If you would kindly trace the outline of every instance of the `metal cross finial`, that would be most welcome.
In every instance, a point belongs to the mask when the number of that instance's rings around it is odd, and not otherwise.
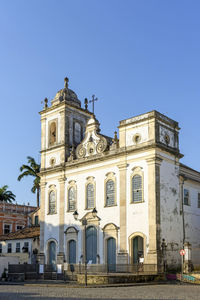
[[[98,98],[95,98],[95,95],[92,95],[92,100],[88,100],[90,101],[88,102],[93,104],[93,115],[94,113],[94,102],[98,100]]]

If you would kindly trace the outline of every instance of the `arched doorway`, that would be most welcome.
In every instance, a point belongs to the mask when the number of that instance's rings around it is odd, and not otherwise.
[[[132,239],[132,248],[133,254],[132,252],[133,258],[133,264],[135,264],[139,263],[139,258],[144,256],[144,240],[141,236],[137,236]]]
[[[112,237],[107,240],[107,259],[108,271],[115,271],[116,267],[116,240]]]
[[[97,254],[97,231],[95,227],[91,226],[86,229],[86,253],[87,263],[90,262],[93,264],[97,263],[96,262]]]
[[[56,268],[56,243],[54,241],[50,241],[52,242],[49,242],[48,253],[48,264],[52,266],[53,270],[57,269]]]
[[[76,241],[74,240],[70,240],[69,243],[69,263],[71,264],[75,264],[76,262]]]

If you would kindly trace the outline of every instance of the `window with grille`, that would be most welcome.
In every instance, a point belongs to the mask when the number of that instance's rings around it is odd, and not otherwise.
[[[75,202],[76,201],[75,197],[76,199],[75,194],[75,189],[74,187],[70,187],[68,191],[68,210],[70,211],[74,211],[75,209]]]
[[[2,253],[2,244],[0,242],[0,253]]]
[[[184,189],[184,205],[189,205],[189,190],[188,189]]]
[[[53,191],[51,191],[49,195],[49,214],[55,214],[56,212],[56,199],[55,192]]]
[[[198,193],[198,208],[200,208],[200,193]]]
[[[11,225],[5,224],[4,225],[4,234],[7,234],[11,232]]]
[[[106,206],[111,206],[115,205],[115,185],[113,180],[108,180],[106,183]]]
[[[20,242],[16,243],[16,253],[20,253],[20,243],[18,243]]]
[[[143,198],[142,200],[142,176],[141,176],[137,174],[138,175],[134,175],[132,179],[132,202],[142,202]]]
[[[91,209],[89,208],[94,208],[94,185],[90,183],[90,184],[87,185],[87,194],[86,192],[87,196],[86,194],[87,199],[87,203],[86,205],[87,207],[85,208]]]
[[[8,243],[7,253],[12,253],[12,244],[10,243]]]

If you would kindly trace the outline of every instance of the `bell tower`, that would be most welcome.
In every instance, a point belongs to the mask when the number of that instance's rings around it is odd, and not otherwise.
[[[53,168],[64,165],[68,158],[70,154],[71,149],[75,146],[76,147],[82,140],[85,134],[85,129],[87,121],[91,117],[92,113],[87,110],[87,105],[85,105],[85,109],[81,108],[81,102],[78,98],[75,92],[68,88],[69,79],[66,76],[65,81],[65,85],[63,89],[59,90],[54,98],[51,102],[51,106],[48,106],[48,100],[46,97],[44,101],[45,103],[43,110],[40,112],[41,118],[41,171],[46,169]]]

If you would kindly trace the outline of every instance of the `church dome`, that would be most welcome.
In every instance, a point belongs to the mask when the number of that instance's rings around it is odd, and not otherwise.
[[[52,101],[52,105],[54,105],[58,103],[59,102],[65,101],[70,104],[80,107],[81,107],[81,102],[78,98],[75,92],[72,90],[68,88],[68,81],[69,81],[67,77],[65,79],[65,87],[57,92],[55,97]]]

